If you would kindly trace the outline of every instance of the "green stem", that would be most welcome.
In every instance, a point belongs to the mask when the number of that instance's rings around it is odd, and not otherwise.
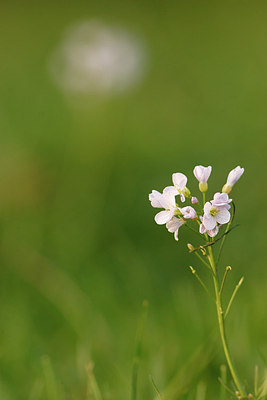
[[[194,253],[203,264],[210,270],[211,270],[211,268],[209,264],[204,260],[203,259],[197,252],[194,252]]]
[[[214,260],[213,251],[211,246],[208,247],[209,255],[209,259],[212,271],[213,271],[213,280],[215,292],[216,301],[217,315],[219,327],[220,334],[224,352],[227,362],[230,371],[234,382],[239,393],[242,399],[246,399],[247,397],[245,392],[240,382],[234,367],[226,337],[223,312],[221,301],[221,295],[219,287],[218,280],[216,272],[216,268]]]
[[[203,192],[203,208],[204,210],[204,206],[206,202],[206,194],[207,193]]]

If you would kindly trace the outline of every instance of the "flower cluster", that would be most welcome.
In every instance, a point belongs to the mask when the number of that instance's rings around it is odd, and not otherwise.
[[[178,240],[178,231],[180,227],[190,221],[195,221],[198,225],[198,229],[201,234],[205,234],[211,237],[215,237],[218,233],[221,226],[228,223],[231,217],[230,211],[232,199],[228,196],[234,185],[243,174],[244,169],[239,166],[232,170],[228,175],[226,184],[222,187],[222,192],[215,193],[212,200],[205,202],[205,194],[208,189],[208,180],[212,170],[211,166],[206,167],[199,165],[194,168],[193,173],[199,183],[199,189],[203,194],[203,208],[196,197],[191,195],[190,191],[187,187],[187,177],[182,173],[173,173],[172,178],[173,186],[167,186],[161,193],[153,189],[149,195],[149,199],[153,208],[161,208],[164,210],[157,213],[155,217],[156,224],[165,225],[169,232],[174,233],[175,240]],[[177,201],[177,197],[183,204],[187,199],[192,205],[180,207]]]

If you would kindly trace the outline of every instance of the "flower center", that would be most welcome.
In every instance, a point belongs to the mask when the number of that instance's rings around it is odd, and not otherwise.
[[[219,210],[214,207],[213,206],[210,210],[210,214],[213,218],[214,217],[218,214]]]

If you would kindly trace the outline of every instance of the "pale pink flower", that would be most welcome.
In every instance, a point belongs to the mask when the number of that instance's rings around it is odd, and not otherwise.
[[[219,207],[217,206],[213,206],[210,202],[206,202],[204,206],[204,214],[202,222],[206,230],[213,230],[215,227],[217,223],[222,225],[223,224],[228,223],[230,220],[231,215],[227,208],[228,208],[228,205]]]
[[[198,199],[197,198],[193,196],[191,199],[191,203],[193,204],[197,204],[198,203]]]
[[[210,237],[214,237],[218,234],[219,228],[219,226],[217,225],[211,230],[207,230],[204,225],[203,222],[203,218],[204,217],[200,216],[200,219],[202,223],[200,224],[199,228],[199,232],[202,234],[207,233]]]
[[[240,178],[244,172],[244,168],[242,168],[239,166],[237,166],[237,167],[230,171],[230,172],[228,175],[226,184],[223,187],[222,192],[230,194],[229,193],[231,192],[232,188],[234,185]]]
[[[224,207],[227,209],[231,208],[229,203],[232,202],[232,199],[229,199],[229,197],[227,193],[220,193],[218,192],[214,194],[214,198],[211,201],[212,206],[219,207]]]
[[[191,220],[195,219],[197,215],[195,210],[194,208],[190,206],[185,206],[187,207],[179,208],[179,209],[183,216],[183,218],[187,219],[191,219]]]
[[[172,187],[168,187],[164,189],[162,194],[154,189],[149,195],[149,199],[151,202],[152,207],[165,209],[164,211],[160,211],[160,212],[156,214],[155,219],[156,223],[160,225],[166,224],[167,222],[171,220],[177,210],[180,213],[175,201],[175,196],[176,192],[174,188]]]
[[[199,182],[199,188],[201,192],[206,192],[208,188],[208,186],[207,182],[210,176],[212,169],[212,167],[211,166],[205,167],[201,165],[199,165],[194,168],[193,172],[196,178]]]

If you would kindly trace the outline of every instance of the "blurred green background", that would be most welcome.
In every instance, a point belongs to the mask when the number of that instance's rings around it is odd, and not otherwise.
[[[87,382],[86,363],[93,361],[97,380],[105,399],[124,400],[130,398],[130,378],[135,346],[135,334],[144,298],[149,301],[149,311],[144,333],[139,385],[139,399],[153,399],[156,395],[149,378],[151,374],[159,389],[168,393],[168,399],[195,399],[196,390],[207,387],[207,399],[217,398],[219,368],[224,359],[216,333],[216,315],[212,304],[188,270],[188,265],[197,266],[197,261],[186,251],[186,242],[197,242],[186,229],[181,229],[178,244],[163,226],[157,226],[153,220],[156,211],[149,205],[148,194],[152,189],[161,190],[170,183],[172,172],[184,172],[189,178],[189,188],[197,195],[197,183],[191,171],[198,164],[214,166],[210,182],[210,195],[221,188],[229,171],[240,164],[246,172],[231,194],[237,205],[236,221],[241,224],[227,239],[221,266],[230,264],[233,269],[226,290],[228,296],[239,278],[245,274],[245,281],[232,310],[227,326],[235,362],[244,381],[251,387],[254,365],[258,363],[262,371],[267,352],[266,228],[267,28],[267,3],[262,1],[97,1],[17,1],[1,2],[0,19],[1,62],[0,67],[0,231],[1,239],[0,302],[0,398],[5,400],[22,399],[86,399]],[[52,77],[49,68],[50,57],[61,42],[65,32],[75,23],[98,19],[106,26],[117,26],[142,40],[147,63],[139,83],[120,93],[87,96],[64,91]],[[49,358],[62,395],[49,395],[45,382]]]

